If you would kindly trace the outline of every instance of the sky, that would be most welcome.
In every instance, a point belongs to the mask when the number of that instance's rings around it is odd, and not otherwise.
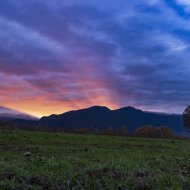
[[[103,105],[113,109],[128,106],[133,106],[145,110],[173,113],[181,113],[190,102],[190,0],[135,0],[131,1],[121,0],[45,0],[0,0],[0,107],[9,108],[40,117],[54,113],[58,114],[68,111],[96,105]]]

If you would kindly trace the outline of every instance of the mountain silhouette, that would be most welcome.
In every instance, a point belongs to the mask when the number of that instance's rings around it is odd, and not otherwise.
[[[105,130],[109,128],[118,129],[123,126],[127,126],[130,133],[136,130],[136,129],[145,125],[160,126],[167,126],[171,128],[174,132],[179,134],[184,132],[182,115],[161,113],[147,112],[131,107],[126,107],[114,110],[110,110],[109,108],[100,106],[95,106],[88,108],[74,111],[70,111],[59,115],[51,115],[46,117],[42,117],[38,122],[40,126],[51,128],[62,128],[71,130],[78,128],[87,128],[94,129]]]
[[[29,120],[37,120],[39,119],[35,117],[22,112],[20,112],[16,110],[1,106],[0,107],[0,120],[7,121],[18,119]]]

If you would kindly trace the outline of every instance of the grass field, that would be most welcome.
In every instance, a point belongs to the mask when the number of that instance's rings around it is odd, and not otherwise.
[[[58,133],[34,132],[12,131],[5,131],[0,131],[0,190],[5,190],[49,189],[54,190],[71,189],[75,190],[82,189],[118,189],[133,190],[148,189],[157,190],[172,189],[170,190],[190,189],[190,141],[151,139],[144,139],[119,137],[86,135],[81,135]],[[31,152],[31,155],[25,155],[26,152]]]

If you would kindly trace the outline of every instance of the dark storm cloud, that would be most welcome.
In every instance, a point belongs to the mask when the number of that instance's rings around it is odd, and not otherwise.
[[[70,107],[81,107],[96,104],[104,104],[112,107],[130,105],[153,110],[177,112],[181,112],[185,106],[189,103],[190,92],[188,87],[190,84],[189,76],[190,72],[189,35],[190,31],[189,22],[188,1],[182,0],[171,1],[171,4],[165,1],[155,0],[148,1],[137,0],[130,2],[122,0],[114,1],[94,1],[80,0],[64,1],[58,0],[36,1],[22,0],[18,1],[9,0],[0,2],[0,78],[6,78],[6,84],[2,85],[7,92],[1,95],[0,99],[5,102],[10,101],[12,97],[12,105],[14,105],[15,97],[10,93],[16,92],[18,97],[41,100],[48,102],[54,102],[54,107],[63,106],[70,103]],[[17,85],[15,89],[10,88],[13,84]],[[42,113],[46,114],[45,109]],[[17,83],[14,82],[16,78]]]

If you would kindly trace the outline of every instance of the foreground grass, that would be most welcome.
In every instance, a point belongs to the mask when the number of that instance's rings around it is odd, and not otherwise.
[[[49,189],[53,190],[72,189],[122,189],[134,190],[143,189],[161,190],[168,189],[176,190],[185,189],[190,190],[190,141],[151,139],[145,139],[101,136],[89,135],[79,135],[59,133],[32,132],[14,131],[5,131],[0,131],[0,189],[5,190]],[[24,156],[24,153],[29,151],[33,154],[28,157]]]

